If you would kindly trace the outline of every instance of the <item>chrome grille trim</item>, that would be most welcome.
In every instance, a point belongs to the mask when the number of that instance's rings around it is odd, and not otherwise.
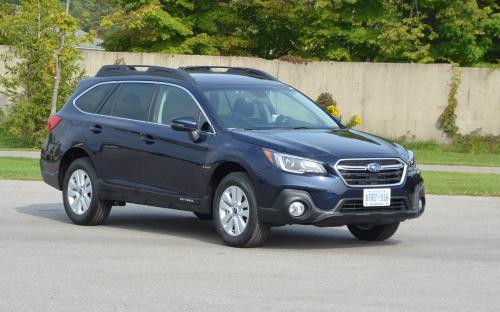
[[[350,158],[346,159],[339,159],[333,167],[336,173],[347,186],[352,187],[360,187],[364,188],[375,187],[384,187],[399,186],[403,184],[406,178],[407,170],[407,164],[399,158]],[[381,165],[381,170],[376,173],[371,174],[379,174],[377,173],[386,174],[392,171],[396,171],[402,170],[401,179],[397,183],[379,184],[349,184],[344,177],[340,171],[356,171],[360,173],[364,172],[368,172],[367,165],[341,165],[342,162],[358,162],[356,161],[363,162],[367,161],[372,162],[396,161],[400,164],[389,164]]]

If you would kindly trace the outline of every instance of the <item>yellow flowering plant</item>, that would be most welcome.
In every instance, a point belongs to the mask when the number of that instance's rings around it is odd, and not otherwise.
[[[339,109],[337,103],[333,98],[331,94],[327,92],[324,92],[319,95],[316,102],[319,106],[323,108],[332,116],[340,120],[343,118]],[[350,120],[344,125],[348,128],[353,128],[361,124],[362,120],[359,115],[355,115],[350,118]]]
[[[361,124],[362,120],[360,116],[359,115],[356,115],[352,116],[348,123],[345,126],[348,128],[352,128],[356,127],[356,126]]]

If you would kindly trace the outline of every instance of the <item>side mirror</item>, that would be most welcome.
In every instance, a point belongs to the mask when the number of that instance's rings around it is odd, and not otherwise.
[[[171,127],[173,130],[180,131],[187,131],[189,132],[198,130],[198,126],[197,122],[194,118],[190,117],[178,117],[180,118],[173,119],[171,122]]]
[[[180,117],[172,120],[170,124],[172,129],[176,131],[185,131],[190,133],[191,138],[194,142],[198,141],[200,137],[198,129],[198,124],[196,120],[192,117]]]

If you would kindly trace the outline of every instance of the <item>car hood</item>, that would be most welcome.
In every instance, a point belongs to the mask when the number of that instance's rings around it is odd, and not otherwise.
[[[307,130],[294,130],[277,129],[273,130],[234,130],[233,135],[236,139],[249,143],[272,149],[280,152],[292,154],[299,156],[313,158],[331,163],[332,159],[351,158],[382,158],[397,157],[407,161],[408,157],[407,151],[400,145],[370,134],[355,130],[349,129],[327,130],[329,129]]]

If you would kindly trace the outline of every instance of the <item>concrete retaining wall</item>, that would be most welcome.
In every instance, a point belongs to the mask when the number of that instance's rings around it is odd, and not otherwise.
[[[340,62],[312,62],[305,64],[295,64],[276,60],[272,61],[257,58],[155,54],[149,53],[122,53],[88,50],[82,50],[82,64],[89,76],[93,76],[102,65],[111,64],[121,57],[127,64],[143,64],[173,67],[193,65],[216,65],[253,67],[266,71],[283,81],[299,89],[314,99],[322,92],[328,91],[333,94],[345,119],[355,114],[361,115],[363,122],[359,129],[392,138],[404,136],[421,140],[434,139],[441,142],[446,141],[445,135],[436,127],[437,119],[447,104],[449,86],[454,70],[451,65],[443,64],[346,63]],[[457,96],[458,102],[457,113],[460,132],[465,134],[478,129],[483,134],[500,134],[500,69],[461,68],[461,82]],[[4,74],[4,64],[0,64],[0,74]],[[0,53],[5,52],[7,47],[0,45]],[[6,101],[0,96],[0,105]]]

